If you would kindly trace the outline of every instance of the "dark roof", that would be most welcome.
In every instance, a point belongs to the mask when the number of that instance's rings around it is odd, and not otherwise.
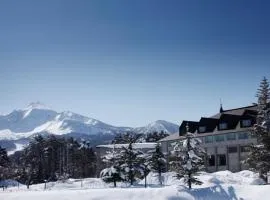
[[[199,122],[199,126],[205,126],[206,128],[207,129],[203,132],[210,132],[214,131],[214,130],[218,123],[218,119],[212,118],[208,118],[202,117]]]
[[[186,134],[186,128],[187,122],[189,127],[189,132],[195,133],[197,129],[198,131],[199,126],[206,126],[206,130],[205,133],[209,133],[214,131],[217,126],[219,129],[219,123],[225,122],[229,125],[227,129],[235,129],[240,120],[246,119],[250,119],[252,120],[252,124],[254,124],[256,120],[257,110],[257,105],[251,105],[253,106],[248,106],[234,109],[226,110],[213,116],[208,118],[206,117],[202,117],[199,122],[193,121],[188,121],[184,120],[181,124],[179,128],[179,133],[176,133],[169,136],[159,141],[164,141],[180,139],[182,136]],[[242,127],[241,123],[239,127]]]
[[[227,129],[235,129],[238,123],[241,118],[241,116],[237,115],[226,114],[222,114],[218,122],[221,123],[225,122],[226,124],[227,122]]]
[[[184,135],[186,132],[186,127],[188,123],[189,131],[189,132],[193,133],[197,130],[198,126],[198,123],[200,122],[192,121],[188,121],[184,120],[181,124],[179,128],[179,135]]]
[[[217,113],[217,114],[210,117],[210,118],[214,118],[218,119],[220,118],[222,114],[226,114],[235,115],[242,116],[245,112],[246,110],[255,111],[257,110],[257,105],[251,105],[253,106],[240,107],[240,108],[225,110],[221,113]]]

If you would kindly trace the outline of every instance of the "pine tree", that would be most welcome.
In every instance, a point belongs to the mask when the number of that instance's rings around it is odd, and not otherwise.
[[[60,179],[64,180],[69,177],[78,178],[92,177],[95,176],[96,170],[96,157],[95,153],[91,147],[90,148],[90,143],[80,144],[72,138],[67,139],[60,137],[51,136],[45,137],[37,136],[39,137],[35,137],[23,151],[19,153],[21,155],[14,157],[13,162],[17,171],[16,176],[22,182],[28,185],[28,186],[33,183],[43,183],[49,181],[55,181]]]
[[[120,134],[116,135],[114,139],[113,139],[111,143],[114,144],[127,144],[131,142],[133,143],[138,142],[139,142],[139,141],[143,136],[143,134],[139,134],[134,132],[127,132],[123,134]]]
[[[5,148],[2,148],[0,145],[0,182],[3,181],[8,178],[9,178],[10,174],[11,173],[9,169],[10,161],[7,155],[7,152]],[[0,186],[3,187],[3,191],[5,186],[4,182],[2,182],[3,184],[4,185],[0,185]]]
[[[187,132],[184,139],[174,144],[174,152],[173,152],[176,156],[176,160],[171,163],[173,166],[177,171],[178,178],[184,178],[184,182],[189,185],[188,186],[190,190],[193,183],[194,184],[202,184],[202,182],[193,176],[197,173],[197,172],[203,169],[204,165],[204,160],[203,158],[204,154],[204,150],[200,147],[201,141],[199,138],[197,138],[195,134],[189,132],[188,129],[188,124],[187,126]]]
[[[268,80],[264,77],[260,84],[256,97],[258,98],[257,113],[256,123],[253,128],[253,134],[257,139],[257,144],[250,145],[250,152],[246,161],[245,162],[249,165],[250,169],[259,172],[260,177],[267,182],[267,174],[270,170],[270,107],[269,103],[270,99],[270,91],[269,84]]]
[[[158,173],[159,181],[160,185],[162,185],[162,179],[161,177],[162,173],[166,172],[166,161],[165,156],[162,152],[161,150],[161,146],[158,144],[157,143],[155,150],[148,151],[149,155],[147,160],[148,160],[149,169],[153,172]]]
[[[114,150],[107,152],[107,154],[103,157],[103,161],[107,166],[107,168],[103,169],[100,174],[102,180],[108,183],[114,182],[114,187],[116,187],[116,183],[123,180],[121,177],[121,172],[119,162],[120,157],[119,153],[115,151],[115,148],[112,149]]]
[[[143,161],[140,156],[141,155],[143,155],[143,153],[133,148],[133,143],[131,140],[130,143],[129,142],[128,147],[122,147],[122,149],[120,152],[120,156],[119,160],[120,168],[122,173],[122,177],[125,181],[130,182],[130,185],[133,185],[136,177],[141,177],[143,174],[142,165],[142,161]]]
[[[169,136],[169,134],[163,131],[159,132],[154,132],[146,134],[145,139],[146,142],[157,142],[162,139],[168,136]]]

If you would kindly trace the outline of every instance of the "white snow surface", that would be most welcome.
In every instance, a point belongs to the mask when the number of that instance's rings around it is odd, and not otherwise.
[[[25,147],[25,145],[20,143],[14,143],[16,147],[16,148],[11,151],[6,152],[9,154],[7,155],[12,155],[13,154],[17,151],[20,151],[24,149]]]
[[[4,191],[0,191],[0,199],[9,200],[50,200],[57,199],[72,200],[76,199],[85,200],[145,200],[153,199],[158,200],[268,200],[270,195],[270,185],[259,185],[263,183],[258,177],[258,174],[248,171],[242,171],[237,173],[233,173],[229,171],[219,171],[221,172],[211,173],[202,172],[197,176],[203,183],[203,185],[197,186],[193,185],[193,189],[189,190],[183,184],[182,180],[177,180],[174,172],[162,173],[162,179],[163,185],[159,187],[159,182],[157,174],[151,172],[147,177],[148,187],[144,189],[144,180],[139,181],[136,185],[131,187],[127,184],[123,183],[117,183],[118,188],[113,188],[111,184],[107,184],[98,178],[89,178],[81,180],[77,179],[69,179],[64,182],[53,182],[47,183],[47,189],[44,191],[44,184],[31,185],[28,191],[25,186],[15,187],[10,187]]]

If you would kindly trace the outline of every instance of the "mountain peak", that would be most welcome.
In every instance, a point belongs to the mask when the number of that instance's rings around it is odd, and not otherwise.
[[[35,102],[33,102],[28,105],[25,109],[26,110],[41,109],[47,109],[45,110],[50,109],[49,107],[39,101]]]
[[[174,133],[178,131],[178,125],[172,123],[164,120],[157,120],[143,127],[141,127],[135,128],[136,132],[143,133],[159,132],[163,131],[169,133]]]

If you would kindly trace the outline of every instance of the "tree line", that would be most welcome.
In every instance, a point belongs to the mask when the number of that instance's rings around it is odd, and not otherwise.
[[[54,181],[64,179],[71,177],[76,178],[95,177],[96,161],[96,154],[87,141],[79,142],[73,138],[65,139],[51,135],[47,137],[43,137],[40,135],[34,138],[24,150],[20,151],[9,157],[8,158],[7,153],[2,147],[0,153],[0,180],[9,179],[14,179],[28,186],[37,183],[43,183],[49,181]]]
[[[30,184],[43,183],[50,181],[64,180],[68,178],[75,178],[98,177],[99,175],[97,171],[97,155],[94,147],[92,147],[89,141],[83,140],[79,141],[71,137],[67,138],[59,137],[52,135],[47,136],[37,135],[30,142],[22,151],[18,151],[8,157],[6,150],[0,146],[0,182],[9,179],[13,179],[23,184],[26,184],[29,188]],[[132,133],[127,133],[116,136],[115,141],[120,143],[120,138],[125,138],[127,134],[131,134],[137,137],[144,138],[143,141],[148,140],[157,141],[159,138],[167,136],[164,132],[159,133],[155,132],[144,135]]]
[[[199,139],[193,134],[189,132],[187,126],[187,134],[182,140],[173,144],[174,148],[173,153],[174,160],[169,162],[161,150],[161,146],[157,143],[154,149],[144,152],[135,148],[134,145],[141,137],[131,134],[126,134],[114,142],[120,141],[121,144],[128,144],[123,146],[120,150],[114,148],[103,157],[103,162],[107,164],[107,167],[101,171],[101,178],[106,182],[113,183],[115,188],[117,186],[117,182],[128,182],[131,186],[136,181],[145,178],[145,188],[147,185],[147,175],[151,172],[156,173],[159,181],[159,184],[162,185],[162,173],[167,172],[168,166],[176,172],[178,178],[184,178],[190,189],[192,184],[202,184],[198,179],[194,177],[198,171],[202,170],[204,166],[204,158],[205,154],[203,149],[200,146],[201,140]]]

